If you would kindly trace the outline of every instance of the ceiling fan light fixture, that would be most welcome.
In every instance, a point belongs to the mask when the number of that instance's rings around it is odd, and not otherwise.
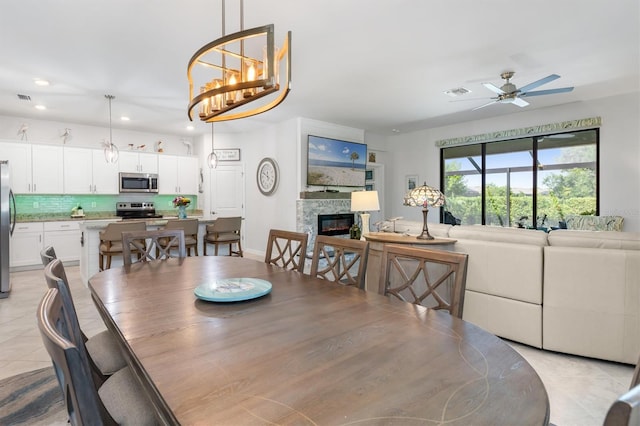
[[[291,88],[291,32],[289,31],[282,47],[278,49],[274,43],[274,24],[244,30],[243,17],[243,0],[240,0],[241,30],[236,33],[225,35],[225,0],[222,0],[222,37],[203,46],[193,55],[188,64],[187,73],[189,84],[189,94],[188,117],[193,122],[195,111],[201,121],[208,122],[225,121],[253,116],[267,111],[278,105],[284,100]],[[267,94],[276,96],[267,98]]]

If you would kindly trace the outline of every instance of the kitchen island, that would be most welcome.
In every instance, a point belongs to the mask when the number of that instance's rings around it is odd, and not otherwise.
[[[90,277],[99,272],[99,255],[100,237],[99,233],[110,223],[115,222],[120,222],[122,218],[112,218],[114,219],[94,220],[86,220],[79,223],[81,234],[80,242],[81,246],[79,266],[82,283],[86,286]],[[191,218],[198,218],[199,222],[198,235],[198,252],[203,254],[202,245],[202,238],[206,231],[206,225],[213,223],[216,218],[191,216]],[[161,218],[135,219],[127,221],[142,221],[146,223],[147,229],[152,230],[161,228],[166,224],[169,219],[177,219],[177,217],[165,217]],[[122,266],[122,258],[118,256],[113,258],[112,267]]]

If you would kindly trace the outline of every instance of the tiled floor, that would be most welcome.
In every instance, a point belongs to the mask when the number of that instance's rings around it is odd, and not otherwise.
[[[537,371],[544,383],[549,396],[551,409],[551,422],[558,426],[573,425],[601,425],[609,406],[616,398],[627,390],[633,373],[633,366],[594,360],[542,351],[523,345],[509,342]],[[0,300],[0,379],[23,372],[51,365],[47,354],[42,345],[37,329],[35,314],[37,305],[45,290],[45,285],[42,270],[12,273],[13,288],[9,298]],[[91,300],[88,289],[80,283],[78,266],[71,266],[66,268],[81,325],[86,334],[92,335],[105,328]],[[517,413],[514,413],[514,424],[517,424]]]

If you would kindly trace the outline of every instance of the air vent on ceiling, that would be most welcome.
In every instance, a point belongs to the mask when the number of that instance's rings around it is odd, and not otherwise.
[[[20,100],[27,101],[31,101],[31,97],[29,95],[17,94],[17,95]]]
[[[444,92],[446,94],[452,97],[455,97],[463,95],[471,92],[470,90],[463,87],[460,87],[456,88],[450,89]]]

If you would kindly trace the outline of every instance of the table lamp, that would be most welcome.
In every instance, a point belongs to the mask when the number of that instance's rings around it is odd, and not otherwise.
[[[423,229],[421,234],[416,238],[421,239],[431,240],[435,238],[429,234],[427,223],[428,206],[430,205],[435,207],[439,207],[445,204],[445,196],[441,191],[429,186],[425,183],[421,186],[417,187],[409,191],[404,198],[404,205],[415,207],[422,207],[423,217]]]
[[[351,193],[351,211],[356,212],[360,212],[360,214],[362,225],[362,235],[369,233],[369,223],[370,215],[367,211],[375,211],[380,210],[378,192],[376,191],[355,191]]]

